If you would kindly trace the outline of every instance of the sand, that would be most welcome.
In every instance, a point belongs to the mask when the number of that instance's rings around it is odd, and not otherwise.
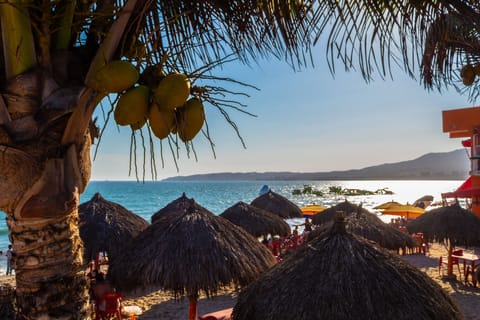
[[[446,280],[442,278],[438,271],[438,265],[439,257],[446,254],[446,250],[444,246],[437,244],[432,244],[427,255],[405,255],[401,257],[416,266],[434,280],[448,293],[455,299],[464,315],[465,320],[480,320],[480,288],[475,288],[470,283],[466,285],[458,280]],[[150,292],[140,292],[130,293],[125,295],[124,306],[139,306],[142,310],[142,314],[135,317],[137,320],[156,319],[188,319],[188,299],[175,300],[170,294],[161,290]],[[227,288],[214,297],[210,298],[200,297],[198,305],[199,315],[233,307],[235,305],[237,294],[232,288]],[[7,282],[14,283],[14,276],[4,276],[0,278],[0,284]],[[459,277],[459,273],[456,267],[453,272]],[[477,248],[477,254],[480,252]]]

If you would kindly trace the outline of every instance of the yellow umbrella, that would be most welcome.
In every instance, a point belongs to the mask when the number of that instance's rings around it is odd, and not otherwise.
[[[416,218],[425,212],[425,209],[424,209],[410,205],[398,205],[396,206],[392,206],[387,209],[382,210],[382,214],[393,215],[405,217],[408,219],[414,219]]]
[[[399,203],[394,201],[388,201],[390,202],[386,202],[373,208],[374,209],[387,209],[393,206],[397,206],[402,204]]]
[[[307,205],[299,209],[302,211],[304,217],[311,217],[323,211],[328,208],[315,204],[310,204],[312,205]]]

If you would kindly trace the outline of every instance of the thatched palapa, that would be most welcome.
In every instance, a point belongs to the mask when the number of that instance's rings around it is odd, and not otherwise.
[[[337,212],[344,212],[345,216],[349,216],[350,214],[359,212],[370,213],[367,209],[362,208],[362,206],[356,205],[346,200],[331,207],[312,217],[312,224],[319,225],[333,221],[335,219]]]
[[[214,295],[221,287],[230,285],[243,286],[248,284],[259,276],[263,272],[275,264],[276,260],[270,251],[256,239],[246,231],[223,218],[216,216],[200,206],[196,206],[193,199],[188,199],[190,206],[166,214],[152,224],[137,237],[118,259],[112,260],[108,277],[118,289],[127,291],[138,287],[146,288],[159,286],[171,292],[177,297],[187,294],[190,298],[196,316],[196,300],[200,292],[204,292],[208,296]]]
[[[476,246],[480,245],[480,217],[471,211],[463,208],[458,204],[452,204],[454,205],[438,208],[428,211],[414,220],[410,221],[407,225],[407,230],[412,233],[418,232],[422,232],[426,241],[446,242],[448,247],[447,276],[453,276],[452,264],[452,260],[451,256],[454,248],[459,245],[470,246]]]
[[[360,209],[360,210],[345,217],[345,226],[348,232],[375,242],[384,248],[392,250],[395,250],[407,248],[413,248],[418,245],[414,239],[408,234],[404,233],[397,229],[385,223],[375,215]],[[323,233],[328,232],[334,222],[333,220],[323,225],[316,228],[308,234],[308,239],[309,241],[318,236],[322,236]]]
[[[418,269],[396,255],[346,231],[343,221],[338,221],[324,237],[316,238],[268,271],[239,294],[232,316],[232,320],[271,320],[284,319],[307,320],[334,319],[338,320],[363,319],[377,320],[384,319],[409,320],[413,319],[420,320],[429,319],[444,320],[463,319],[462,314],[455,302],[439,285]]]
[[[201,211],[209,211],[197,203],[191,199],[187,197],[185,193],[182,193],[182,195],[162,208],[151,216],[151,222],[153,223],[159,219],[169,214],[173,213],[177,213],[181,211],[185,211],[189,207],[193,205],[194,206]]]
[[[251,203],[251,205],[265,210],[273,213],[285,219],[292,218],[299,218],[303,217],[303,213],[297,205],[291,201],[277,193],[270,190],[268,192],[255,198]]]
[[[243,202],[239,202],[227,209],[219,216],[230,221],[236,225],[241,227],[257,238],[258,237],[265,236],[269,234],[274,235],[278,235],[283,237],[288,236],[291,232],[290,226],[280,217],[270,212]]]
[[[135,214],[119,204],[107,200],[102,197],[100,193],[96,193],[89,201],[82,203],[79,207],[79,222],[80,236],[84,244],[84,256],[87,262],[95,258],[97,253],[105,250],[111,258],[117,255],[123,255],[124,251],[124,245],[129,243],[143,230],[148,227],[149,223],[141,217]]]

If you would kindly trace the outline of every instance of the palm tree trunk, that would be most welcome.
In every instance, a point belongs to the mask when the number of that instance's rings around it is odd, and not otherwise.
[[[53,159],[47,160],[40,178],[26,191],[12,212],[7,212],[7,223],[10,231],[13,248],[17,253],[15,265],[17,306],[19,311],[20,319],[91,319],[91,310],[88,298],[88,290],[83,261],[83,248],[78,229],[78,220],[79,188],[71,188],[68,182],[74,180],[70,173],[71,152],[66,152],[67,156],[63,159]]]

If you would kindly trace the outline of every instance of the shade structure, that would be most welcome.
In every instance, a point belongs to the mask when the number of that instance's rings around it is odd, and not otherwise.
[[[480,217],[471,211],[463,208],[456,204],[452,205],[438,208],[428,211],[421,216],[407,224],[407,230],[412,233],[417,232],[422,232],[426,241],[446,242],[448,247],[447,264],[447,275],[452,276],[452,270],[451,257],[454,247],[459,245],[470,246],[480,246]]]
[[[327,209],[326,207],[316,204],[311,204],[300,208],[300,209],[302,212],[304,217],[309,218],[313,217],[315,215]]]
[[[297,205],[291,201],[277,193],[270,190],[268,192],[255,198],[250,204],[254,206],[271,212],[285,219],[290,218],[299,218],[303,217],[303,213]]]
[[[418,217],[424,213],[425,209],[421,208],[411,205],[399,205],[397,206],[392,206],[386,209],[382,210],[382,214],[388,215],[392,215],[404,217],[407,219],[414,219]]]
[[[358,211],[369,213],[367,209],[361,207],[346,200],[335,205],[328,208],[319,214],[315,215],[312,219],[312,223],[316,225],[320,225],[334,220],[337,212],[339,211],[343,212],[347,216],[353,213],[360,212]]]
[[[424,209],[426,208],[433,202],[434,198],[432,195],[425,195],[421,197],[414,201],[413,206],[419,207]]]
[[[454,191],[452,192],[442,193],[442,197],[443,199],[450,198],[463,198],[480,197],[480,188],[474,187],[473,188],[472,181],[472,177],[470,176]]]
[[[374,214],[368,212],[361,211],[351,214],[345,217],[345,226],[347,231],[356,235],[375,242],[385,249],[395,250],[407,248],[413,248],[418,245],[414,239],[408,234],[404,233],[397,229],[385,223]],[[321,236],[330,229],[334,222],[333,220],[319,227],[318,227],[308,234],[308,240],[310,241],[319,236]]]
[[[442,242],[447,241],[451,242],[455,246],[459,245],[472,246],[476,246],[480,245],[480,218],[471,211],[463,208],[458,203],[453,205],[436,208],[428,211],[416,219],[411,221],[407,225],[407,230],[412,233],[417,232],[422,232],[428,241]]]
[[[82,203],[79,207],[79,222],[80,236],[84,244],[84,256],[86,261],[92,260],[98,252],[107,251],[111,259],[117,255],[123,255],[123,247],[127,244],[143,230],[147,228],[149,224],[146,220],[130,211],[119,204],[107,200],[102,197],[100,193],[96,193],[89,201]]]
[[[153,223],[160,218],[172,213],[178,213],[179,211],[186,210],[188,207],[193,206],[202,211],[209,211],[203,207],[199,204],[191,199],[187,197],[184,192],[180,197],[174,200],[159,210],[151,216],[151,222]]]
[[[248,284],[277,262],[274,257],[267,248],[245,230],[197,205],[193,199],[183,200],[191,204],[163,215],[159,218],[134,239],[129,246],[124,249],[124,254],[111,261],[107,278],[120,290],[128,291],[139,287],[148,288],[152,286],[159,287],[171,292],[176,298],[186,294],[190,297],[191,303],[190,315],[195,314],[190,319],[196,319],[196,299],[202,291],[208,296],[214,295],[223,286],[235,285],[240,287]]]
[[[401,204],[395,201],[391,201],[378,205],[372,208],[377,210],[382,209],[387,209],[393,206],[401,205]]]
[[[243,202],[239,202],[227,209],[219,216],[228,220],[236,225],[241,227],[254,236],[257,237],[265,236],[269,234],[274,235],[278,235],[282,237],[288,236],[291,232],[290,226],[280,217],[260,208],[255,207]]]
[[[343,222],[336,222],[324,236],[317,238],[298,250],[264,274],[240,293],[233,311],[233,320],[267,320],[286,319],[305,320],[334,319],[338,320],[363,319],[394,319],[398,320],[423,319],[435,319],[442,320],[463,319],[461,312],[453,299],[435,282],[417,268],[393,254],[361,238],[346,232]]]

